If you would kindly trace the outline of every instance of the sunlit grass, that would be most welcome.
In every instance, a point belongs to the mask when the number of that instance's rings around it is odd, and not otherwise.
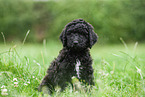
[[[97,44],[91,49],[91,53],[93,60],[94,75],[95,77],[94,82],[95,80],[95,86],[92,90],[91,92],[87,93],[82,90],[78,91],[73,91],[73,90],[69,85],[64,92],[60,94],[60,93],[56,92],[53,96],[74,97],[74,96],[81,97],[94,97],[99,96],[97,97],[115,96],[113,97],[119,96],[117,97],[123,96],[127,97],[129,96],[134,97],[145,96],[145,87],[144,83],[145,71],[145,65],[144,67],[145,61],[145,45],[143,44],[127,44],[126,43],[127,47],[124,46],[124,44],[116,45],[105,45]],[[58,43],[54,43],[53,42],[46,44],[45,42],[43,45],[39,44],[31,44],[17,45],[13,44],[9,45],[0,45],[0,82],[1,92],[0,96],[5,95],[9,97],[14,96],[20,97],[21,96],[26,96],[27,97],[32,96],[36,97],[41,96],[41,93],[38,93],[36,88],[37,88],[45,74],[46,74],[46,71],[49,66],[51,61],[58,55],[62,47],[62,45]]]

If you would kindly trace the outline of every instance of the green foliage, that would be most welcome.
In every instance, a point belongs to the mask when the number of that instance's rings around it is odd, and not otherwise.
[[[113,96],[114,97],[122,97],[120,96],[130,97],[145,96],[145,86],[144,82],[145,72],[144,62],[145,54],[144,50],[145,46],[144,44],[139,44],[137,47],[137,42],[135,45],[131,45],[133,44],[128,45],[124,43],[124,47],[123,45],[96,45],[91,49],[91,53],[93,60],[94,75],[95,87],[88,93],[87,93],[82,89],[78,91],[73,91],[73,90],[70,85],[67,88],[63,93],[56,92],[53,96],[72,97],[76,96],[83,97],[96,97],[96,95],[99,97]],[[8,97],[19,96],[25,96],[29,97],[30,96],[41,97],[41,93],[38,93],[36,88],[37,88],[45,74],[47,69],[50,64],[51,61],[56,57],[57,57],[58,53],[61,48],[60,44],[52,42],[47,44],[42,45],[38,44],[32,45],[33,44],[27,45],[8,45],[0,45],[1,49],[0,54],[0,85],[1,89],[0,92],[1,92],[0,96],[4,95],[3,90],[3,89],[7,89]],[[77,80],[73,82],[77,83]]]
[[[28,26],[29,28],[33,21],[33,16],[29,14],[31,14],[31,11],[32,9],[30,5],[32,4],[28,4],[25,2],[15,1],[7,0],[9,1],[5,0],[1,0],[3,1],[0,1],[0,20],[1,24],[0,28],[1,32],[4,32],[5,33],[5,37],[9,38],[10,36],[13,39],[18,38],[14,36],[18,36],[21,39],[25,34],[25,30],[26,32],[28,28]],[[27,13],[25,12],[26,10],[27,12]]]
[[[0,32],[3,32],[7,40],[18,40],[22,41],[23,38],[28,30],[30,30],[30,34],[27,41],[32,42],[36,41],[40,42],[44,39],[53,40],[58,39],[59,35],[66,24],[71,21],[78,18],[82,18],[91,23],[94,27],[95,32],[98,33],[99,37],[99,42],[104,43],[116,43],[120,42],[120,37],[122,37],[125,41],[129,42],[136,41],[141,41],[141,42],[145,40],[145,32],[144,34],[145,29],[144,24],[145,26],[145,15],[144,11],[145,7],[145,1],[143,0],[135,1],[137,0],[96,0],[88,0],[73,0],[75,1],[69,0],[50,1],[46,2],[34,1],[28,1],[22,0],[20,1],[16,0],[10,1],[12,0],[1,0],[0,3]],[[0,42],[4,39],[0,38]]]

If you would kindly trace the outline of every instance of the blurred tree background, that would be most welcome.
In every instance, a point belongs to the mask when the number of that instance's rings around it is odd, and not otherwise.
[[[42,42],[45,38],[49,41],[58,39],[59,36],[65,25],[69,22],[75,19],[82,18],[94,26],[94,31],[98,34],[100,43],[119,43],[120,41],[120,37],[124,39],[127,42],[144,42],[145,40],[145,0],[73,0],[75,1],[69,0],[15,0],[0,0],[0,32],[3,32],[6,39],[6,42],[19,41],[23,41],[24,38],[28,30],[30,30],[30,32],[27,38],[27,42]],[[3,40],[2,34],[0,36],[0,41],[2,44]]]

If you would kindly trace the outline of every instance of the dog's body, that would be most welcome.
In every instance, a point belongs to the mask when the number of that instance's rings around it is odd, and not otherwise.
[[[55,89],[55,86],[60,86],[62,91],[64,90],[68,83],[71,83],[72,77],[74,76],[79,79],[79,81],[83,82],[84,84],[93,85],[94,85],[93,78],[93,77],[92,59],[90,55],[89,48],[90,48],[94,45],[97,40],[97,35],[94,33],[93,28],[90,24],[86,22],[82,19],[78,19],[76,20],[75,20],[66,25],[65,29],[63,31],[60,36],[60,38],[63,44],[63,48],[60,52],[59,56],[53,61],[47,71],[47,74],[42,81],[42,82],[38,88],[40,92],[43,86],[47,86],[49,90],[48,89],[48,93],[52,94]]]

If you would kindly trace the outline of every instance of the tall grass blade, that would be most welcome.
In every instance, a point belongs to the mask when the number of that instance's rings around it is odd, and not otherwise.
[[[43,66],[45,64],[44,60],[44,56],[42,50],[41,52],[42,59],[43,61]]]
[[[27,37],[29,34],[30,30],[28,30],[25,37],[23,41],[23,46],[25,42]]]
[[[142,77],[141,69],[140,69],[136,66],[135,66],[137,70],[137,73],[139,73],[141,77],[142,81],[143,79],[143,75]]]
[[[3,32],[1,32],[4,42],[5,46],[6,44],[6,40]]]
[[[121,41],[127,50],[128,50],[128,46],[127,45],[123,39],[124,38],[120,38]]]
[[[44,39],[43,42],[44,50],[45,54],[47,54],[46,45],[46,39]]]
[[[138,45],[138,42],[136,42],[134,46],[133,53],[134,56]]]

